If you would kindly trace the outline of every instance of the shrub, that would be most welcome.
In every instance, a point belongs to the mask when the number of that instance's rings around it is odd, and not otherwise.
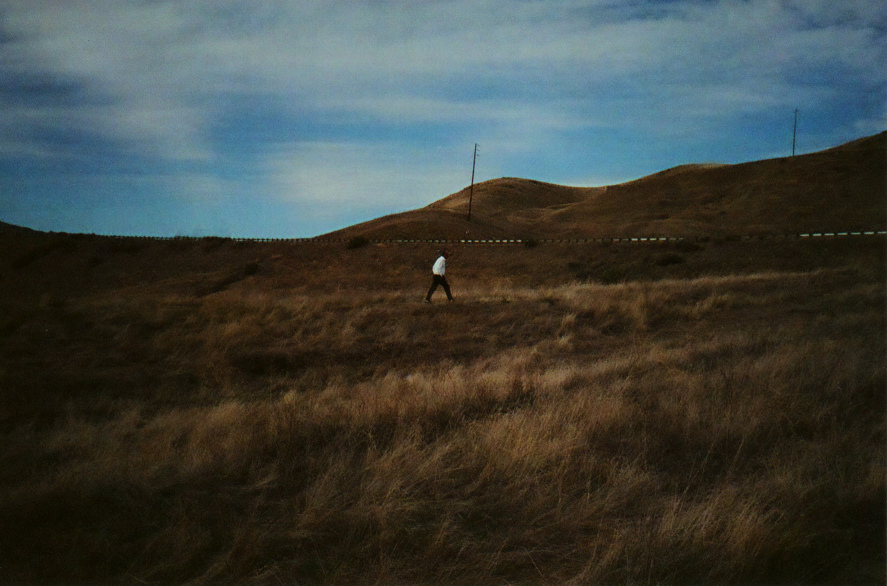
[[[146,249],[149,245],[149,240],[133,237],[116,237],[107,240],[106,249],[110,253],[136,254]]]
[[[202,250],[208,253],[217,250],[230,240],[225,238],[212,236],[210,237],[205,237],[200,240]]]
[[[26,252],[13,260],[11,263],[13,269],[20,270],[58,251],[67,252],[74,251],[78,246],[79,240],[69,235],[52,235],[52,237],[39,244],[36,245]]]
[[[703,250],[704,246],[700,243],[689,240],[681,240],[674,244],[674,246],[678,251],[688,253],[697,252]]]
[[[623,267],[617,266],[608,266],[599,271],[597,276],[602,283],[607,284],[613,284],[618,283],[626,279],[627,270]]]
[[[675,253],[665,253],[658,256],[654,259],[654,264],[661,267],[684,263],[686,259],[682,255]]]
[[[346,249],[351,250],[361,248],[369,244],[369,240],[363,236],[355,236],[348,241],[346,245]]]
[[[197,245],[199,240],[197,238],[184,236],[176,236],[172,239],[167,241],[167,245],[170,249],[184,252],[192,249]]]

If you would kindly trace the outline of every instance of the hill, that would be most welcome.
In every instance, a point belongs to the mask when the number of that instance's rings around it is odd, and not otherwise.
[[[29,228],[22,227],[0,221],[0,235],[11,235],[15,234],[19,235],[24,234],[34,234],[38,232]]]
[[[714,236],[878,229],[887,225],[885,198],[887,187],[887,131],[816,153],[729,165],[706,164],[684,165],[621,184],[602,187],[571,187],[518,178],[500,178],[476,184],[473,189],[472,220],[468,222],[469,187],[420,209],[386,216],[326,235],[344,238],[360,236],[370,239],[477,238],[579,238],[658,236]]]
[[[887,567],[885,533],[887,331],[885,237],[747,239],[720,237],[638,244],[545,242],[535,246],[453,244],[448,271],[456,302],[423,304],[436,243],[246,242],[217,238],[157,240],[39,232],[0,226],[0,582],[14,584],[614,584],[881,584]],[[723,166],[685,165],[618,186],[581,189],[510,178],[483,183],[470,230],[485,234],[623,233],[656,227],[729,237],[719,218],[780,231],[794,224],[883,226],[883,180],[876,177],[883,134],[804,158]],[[459,234],[466,229],[464,192],[424,208],[352,228],[350,234]],[[675,203],[667,218],[644,219],[634,206],[669,193]]]

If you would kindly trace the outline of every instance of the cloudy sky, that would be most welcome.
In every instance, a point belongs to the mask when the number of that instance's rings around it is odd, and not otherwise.
[[[0,220],[42,230],[128,235],[266,237],[313,236],[386,214],[422,207],[470,184],[474,143],[479,143],[476,181],[511,175],[570,185],[604,185],[629,180],[676,165],[697,162],[741,162],[791,154],[794,111],[798,107],[797,153],[815,151],[887,129],[887,4],[881,0],[656,0],[327,0],[0,0]]]

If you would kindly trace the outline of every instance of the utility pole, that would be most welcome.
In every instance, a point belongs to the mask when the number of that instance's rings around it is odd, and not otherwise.
[[[474,153],[473,160],[471,181],[469,197],[468,216],[468,221],[471,222],[471,216],[473,193],[473,188],[475,173],[475,169],[477,153],[477,149],[478,145],[475,142],[474,149]]]
[[[792,155],[794,158],[795,154],[796,134],[797,126],[797,122],[798,108],[795,108],[794,113],[794,123],[793,136]]]

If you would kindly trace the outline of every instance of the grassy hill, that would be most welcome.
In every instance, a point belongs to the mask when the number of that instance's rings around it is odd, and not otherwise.
[[[887,225],[885,190],[887,174],[887,132],[817,153],[731,165],[685,165],[622,184],[603,187],[570,187],[517,178],[496,179],[474,185],[471,223],[467,219],[469,188],[465,189],[421,209],[388,216],[333,233],[341,237],[363,236],[370,239],[411,238],[582,238],[660,236],[689,237],[872,229]]]
[[[0,229],[0,583],[287,583],[312,584],[883,583],[885,572],[887,304],[884,237],[742,240],[731,235],[745,232],[884,227],[883,134],[815,155],[721,167],[681,167],[619,186],[575,189],[523,180],[498,180],[475,186],[472,237],[508,236],[617,235],[668,227],[698,239],[652,244],[455,245],[447,267],[457,301],[422,304],[436,250],[433,244],[254,243],[215,238],[156,241]],[[426,208],[343,230],[344,237],[463,237],[465,194],[459,192]],[[643,219],[651,207],[670,217]]]

